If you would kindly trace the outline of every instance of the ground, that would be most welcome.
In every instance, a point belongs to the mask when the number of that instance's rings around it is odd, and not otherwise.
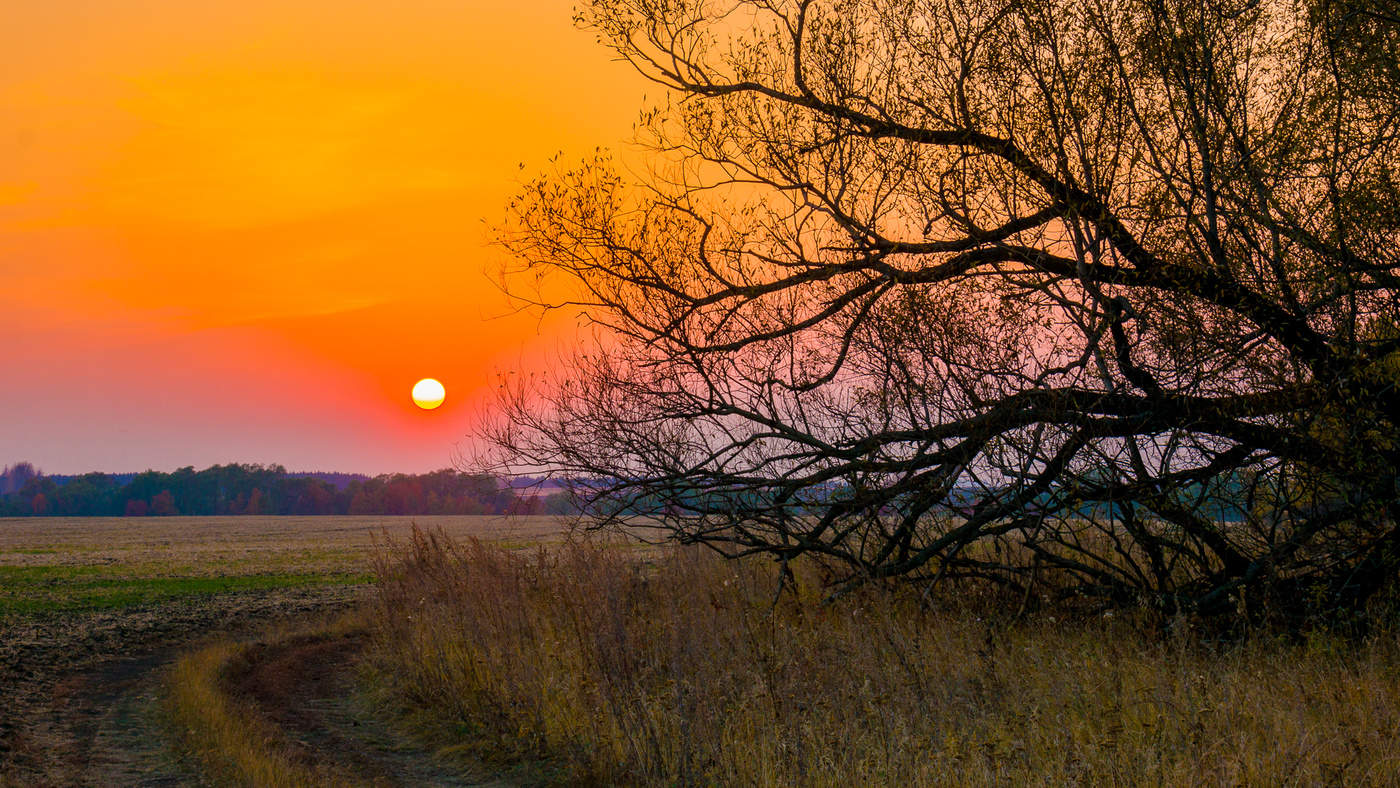
[[[177,656],[214,637],[253,638],[350,607],[366,588],[376,548],[406,538],[413,526],[440,528],[458,539],[472,536],[504,544],[532,544],[558,536],[563,524],[553,518],[446,517],[32,518],[0,520],[0,785],[204,785],[199,766],[176,746],[160,701],[165,670]],[[346,688],[359,640],[327,641],[311,637],[258,647],[240,686],[273,721],[289,730],[312,761],[339,763],[386,784],[469,785],[433,763],[427,753],[401,747]]]

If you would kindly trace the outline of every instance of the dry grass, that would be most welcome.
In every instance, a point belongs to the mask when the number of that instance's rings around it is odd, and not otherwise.
[[[1152,640],[1119,620],[990,624],[968,611],[929,612],[901,593],[871,593],[823,607],[800,593],[773,605],[776,574],[766,565],[728,563],[696,552],[672,551],[647,562],[606,547],[572,544],[524,555],[419,532],[399,553],[381,559],[373,621],[378,679],[442,739],[487,758],[554,763],[558,781],[651,784],[853,785],[1078,784],[1396,784],[1400,779],[1400,649],[1392,636],[1357,645],[1323,638],[1301,644],[1261,638],[1228,647]]]

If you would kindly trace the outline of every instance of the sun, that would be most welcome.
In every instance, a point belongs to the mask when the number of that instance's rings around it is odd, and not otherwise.
[[[429,410],[439,407],[445,399],[445,388],[440,382],[432,378],[424,378],[414,385],[412,391],[412,398],[416,405],[422,409]]]

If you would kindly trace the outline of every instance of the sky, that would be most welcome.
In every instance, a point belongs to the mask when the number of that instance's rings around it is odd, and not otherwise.
[[[547,362],[568,343],[572,323],[516,311],[491,276],[504,252],[488,243],[511,195],[555,156],[580,159],[599,146],[624,151],[647,85],[572,22],[571,0],[374,0],[46,0],[8,3],[0,14],[0,332],[5,372],[0,373],[0,465],[29,460],[47,473],[118,472],[235,462],[278,463],[295,470],[418,472],[451,466],[500,376]],[[414,407],[409,391],[422,376],[442,380],[448,401],[433,412]]]

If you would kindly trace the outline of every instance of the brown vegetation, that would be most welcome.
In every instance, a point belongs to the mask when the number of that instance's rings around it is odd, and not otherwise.
[[[912,589],[856,592],[832,604],[818,604],[800,566],[795,593],[776,596],[778,570],[752,562],[726,562],[692,549],[637,556],[611,547],[574,543],[524,554],[418,532],[401,554],[384,555],[371,616],[376,676],[442,740],[503,761],[547,761],[563,782],[768,785],[947,784],[1393,784],[1400,776],[1400,652],[1392,636],[1358,644],[1319,636],[1303,643],[1262,638],[1229,645],[1204,645],[1181,625],[1174,639],[1146,639],[1121,619],[991,621],[977,602],[933,610]]]

